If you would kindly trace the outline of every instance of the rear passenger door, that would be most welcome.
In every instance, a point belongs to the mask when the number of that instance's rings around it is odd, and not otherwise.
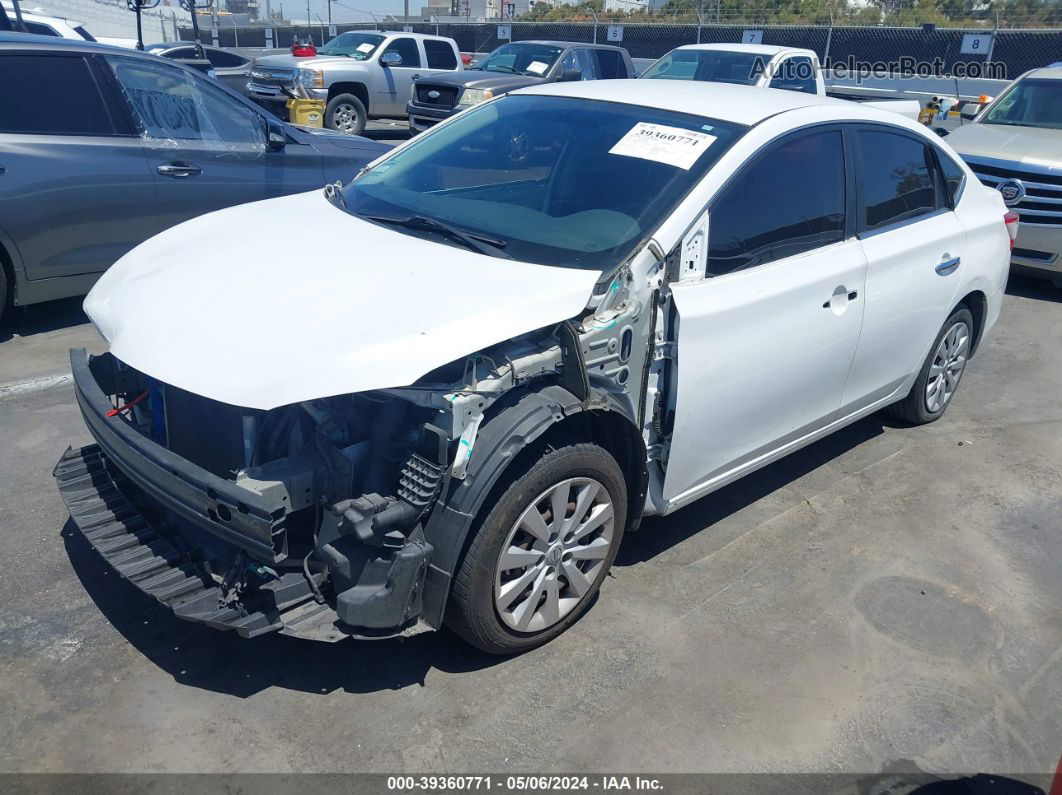
[[[950,206],[951,202],[931,145],[915,133],[892,127],[866,125],[855,129],[861,204],[858,214],[859,237],[868,265],[863,331],[845,394],[845,403],[857,408],[893,394],[919,367],[956,300],[967,234]]]
[[[130,249],[157,232],[157,202],[153,178],[138,140],[122,115],[105,73],[93,56],[41,51],[0,53],[0,73],[3,83],[0,105],[0,225],[15,244],[29,280],[102,272]]]
[[[375,92],[368,111],[373,115],[394,116],[404,116],[406,104],[410,100],[413,81],[425,73],[420,48],[416,39],[409,37],[400,37],[392,40],[377,57],[378,63],[374,70]],[[382,65],[382,57],[389,53],[397,53],[403,60],[399,66],[387,67]]]
[[[710,203],[707,224],[707,273],[704,279],[685,279],[671,286],[677,317],[677,387],[674,399],[674,424],[664,486],[664,498],[679,505],[738,475],[740,471],[829,424],[836,417],[860,332],[866,261],[850,222],[852,181],[846,167],[850,157],[839,126],[796,131],[767,146],[734,175]],[[684,244],[683,260],[698,246]]]

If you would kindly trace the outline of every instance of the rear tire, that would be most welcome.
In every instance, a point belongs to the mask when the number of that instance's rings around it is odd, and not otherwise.
[[[920,425],[935,421],[944,414],[957,389],[969,357],[973,342],[974,324],[971,312],[964,306],[960,306],[949,317],[934,340],[929,353],[909,394],[902,400],[888,407],[887,411],[890,415],[914,425]]]
[[[325,126],[331,129],[353,135],[360,135],[364,132],[367,122],[367,111],[361,100],[351,94],[339,94],[331,99],[326,106],[325,117]]]
[[[8,282],[6,271],[3,265],[0,263],[0,324],[3,323],[9,303]]]
[[[490,654],[515,654],[540,646],[561,634],[587,611],[612,563],[622,538],[627,514],[626,480],[614,458],[600,446],[584,443],[548,450],[509,482],[493,507],[474,530],[473,538],[455,577],[447,609],[446,625],[470,644]]]

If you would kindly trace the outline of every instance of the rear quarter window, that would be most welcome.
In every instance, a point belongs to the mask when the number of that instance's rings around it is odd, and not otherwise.
[[[599,79],[620,79],[628,77],[627,70],[621,54],[614,50],[609,50],[602,49],[593,51],[597,62],[597,68]]]

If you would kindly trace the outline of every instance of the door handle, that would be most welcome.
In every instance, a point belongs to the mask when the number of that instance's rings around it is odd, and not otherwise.
[[[193,164],[180,162],[173,162],[158,166],[157,170],[159,174],[175,178],[184,178],[202,173],[202,169]]]
[[[947,275],[955,271],[961,263],[961,258],[959,257],[950,258],[950,255],[946,254],[945,253],[943,261],[938,264],[935,269],[938,274],[943,275]]]
[[[850,302],[855,300],[858,296],[858,291],[851,291],[847,293],[847,300]],[[830,309],[832,305],[832,296],[831,299],[823,303],[822,308],[826,309]]]
[[[0,166],[0,176],[4,175],[6,172],[6,168],[2,166]]]
[[[420,78],[420,74],[414,74],[412,77],[413,80],[416,80]]]

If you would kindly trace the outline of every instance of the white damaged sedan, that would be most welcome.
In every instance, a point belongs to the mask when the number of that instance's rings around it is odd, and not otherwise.
[[[468,110],[376,160],[345,186],[223,210],[170,229],[130,252],[101,279],[84,304],[110,350],[98,358],[72,351],[77,398],[96,444],[65,452],[54,473],[74,521],[116,571],[182,617],[250,637],[272,631],[320,640],[386,637],[448,626],[481,650],[512,654],[545,643],[588,610],[623,538],[646,515],[665,515],[880,408],[918,425],[945,413],[970,358],[998,318],[1016,220],[938,137],[894,114],[806,94],[717,84],[619,80],[546,85],[518,92]]]

